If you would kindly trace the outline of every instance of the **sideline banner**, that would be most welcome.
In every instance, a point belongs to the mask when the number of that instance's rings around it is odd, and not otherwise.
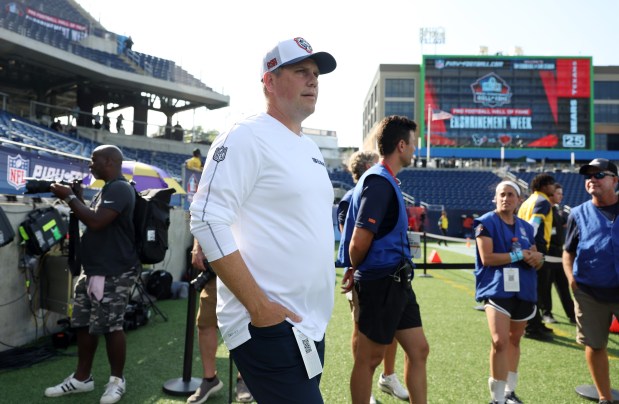
[[[65,159],[39,156],[35,153],[25,151],[18,149],[0,146],[0,193],[5,194],[22,195],[25,191],[25,178],[31,177],[39,179],[70,182],[76,179],[81,179],[89,173],[88,165],[88,161],[72,161]]]
[[[191,203],[193,199],[193,195],[196,193],[198,186],[201,177],[202,171],[198,171],[189,169],[184,166],[182,172],[182,183],[185,190],[187,194],[183,206],[184,210],[188,210]]]

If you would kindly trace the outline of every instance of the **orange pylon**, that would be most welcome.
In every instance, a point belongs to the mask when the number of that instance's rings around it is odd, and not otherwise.
[[[442,262],[437,251],[433,249],[431,253],[429,258],[430,258],[429,262],[432,263],[442,263]]]
[[[470,238],[468,236],[466,239],[466,247],[469,248],[470,248],[471,244],[470,242]]]

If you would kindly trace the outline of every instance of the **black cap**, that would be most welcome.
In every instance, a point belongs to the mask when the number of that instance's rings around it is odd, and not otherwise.
[[[582,175],[591,174],[591,169],[598,169],[593,172],[611,171],[614,175],[618,175],[618,170],[616,165],[607,159],[601,158],[597,158],[592,160],[589,164],[582,166],[578,173]]]

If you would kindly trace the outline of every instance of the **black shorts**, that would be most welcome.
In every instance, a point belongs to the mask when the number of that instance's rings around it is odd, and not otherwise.
[[[354,286],[359,300],[359,315],[358,326],[360,331],[371,340],[377,343],[386,345],[391,343],[397,330],[421,327],[422,323],[419,307],[409,281],[396,281],[392,276],[376,280],[356,281]]]
[[[515,297],[510,298],[496,298],[485,300],[485,306],[493,307],[496,310],[509,316],[512,321],[526,321],[534,317],[537,307],[535,303],[521,300]]]

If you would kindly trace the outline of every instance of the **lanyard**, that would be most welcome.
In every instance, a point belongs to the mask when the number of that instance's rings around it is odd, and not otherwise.
[[[394,174],[393,172],[387,163],[383,160],[381,160],[380,164],[384,166],[393,178],[397,185],[400,186],[401,182]]]

